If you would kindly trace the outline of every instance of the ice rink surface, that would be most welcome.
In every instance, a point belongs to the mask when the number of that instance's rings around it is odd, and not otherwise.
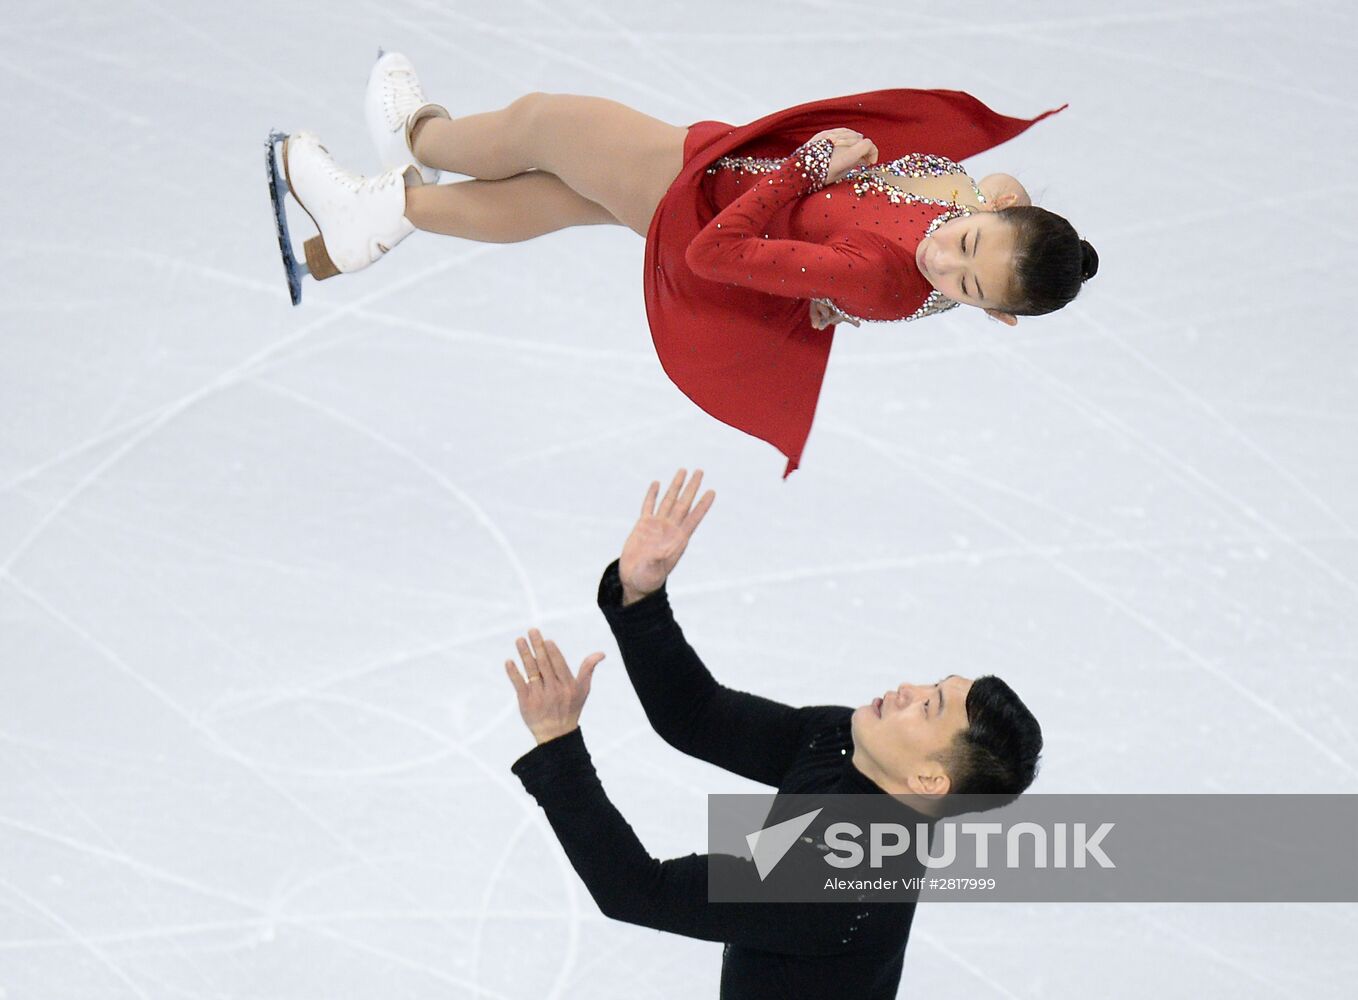
[[[605,785],[652,852],[663,858],[704,849],[706,793],[754,787],[676,754],[649,731],[593,600],[598,573],[617,553],[649,480],[700,464],[721,495],[671,585],[679,620],[721,681],[795,703],[862,703],[902,680],[1001,673],[1043,721],[1048,747],[1036,792],[1358,792],[1358,342],[1352,328],[1358,114],[1353,7],[1332,2],[958,4],[653,2],[85,3],[8,0],[0,17],[0,76],[9,140],[0,195],[0,999],[715,998],[722,949],[601,918],[508,765],[530,746],[500,665],[518,631],[539,624],[574,658],[606,650],[583,721]],[[664,377],[649,342],[640,289],[642,241],[625,229],[579,229],[518,246],[477,245],[417,234],[368,272],[308,286],[302,308],[289,307],[265,192],[262,143],[270,127],[314,129],[342,162],[371,170],[360,96],[378,44],[410,54],[430,95],[457,114],[495,108],[530,90],[604,94],[676,123],[749,120],[810,99],[894,85],[965,89],[1004,113],[1028,116],[1069,101],[1069,110],[967,166],[1015,173],[1098,246],[1103,269],[1072,308],[1007,330],[973,311],[840,333],[803,468],[784,483],[775,450],[707,418]],[[901,997],[1348,997],[1358,970],[1358,906],[922,906],[906,960]]]

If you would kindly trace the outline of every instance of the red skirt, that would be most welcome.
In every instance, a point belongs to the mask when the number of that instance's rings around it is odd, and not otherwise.
[[[713,204],[703,184],[706,169],[723,156],[785,157],[819,131],[840,126],[859,131],[876,143],[883,163],[914,151],[938,154],[959,161],[1001,144],[1065,106],[1026,120],[999,115],[968,94],[956,91],[895,89],[814,102],[778,112],[741,127],[709,120],[692,125],[685,140],[683,167],[658,206],[647,231],[644,288],[648,319],[658,356],[668,376],[700,408],[720,420],[777,447],[788,459],[785,476],[796,468],[810,430],[833,337],[833,330],[816,331],[809,322],[809,303],[698,278],[685,264],[687,245],[724,206]]]

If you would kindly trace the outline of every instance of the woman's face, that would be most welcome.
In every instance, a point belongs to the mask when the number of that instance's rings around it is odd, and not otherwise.
[[[1015,230],[1003,218],[991,212],[981,211],[949,221],[921,241],[916,251],[916,262],[921,272],[933,287],[952,300],[982,308],[997,318],[1006,316],[1004,303],[1009,299],[1014,268]]]

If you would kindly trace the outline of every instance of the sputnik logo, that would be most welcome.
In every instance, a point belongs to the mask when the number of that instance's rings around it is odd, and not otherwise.
[[[819,808],[810,812],[759,830],[746,836],[761,882],[765,880],[806,829],[823,809]]]

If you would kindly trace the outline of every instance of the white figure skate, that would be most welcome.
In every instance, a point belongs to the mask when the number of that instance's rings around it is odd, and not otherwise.
[[[309,272],[316,281],[366,268],[408,236],[415,228],[405,217],[405,188],[422,184],[418,170],[410,163],[368,179],[340,168],[314,134],[303,132],[288,135],[275,131],[269,139],[269,180],[282,255],[294,306],[301,301],[301,277]],[[315,224],[320,234],[304,242],[305,265],[298,263],[292,250],[283,198],[289,191]]]
[[[422,164],[416,159],[411,146],[411,133],[416,122],[429,117],[450,117],[444,108],[427,102],[412,63],[401,53],[384,53],[379,48],[379,56],[371,71],[365,96],[365,117],[382,166],[386,170],[412,163],[418,168],[424,183],[436,183],[440,170]]]

